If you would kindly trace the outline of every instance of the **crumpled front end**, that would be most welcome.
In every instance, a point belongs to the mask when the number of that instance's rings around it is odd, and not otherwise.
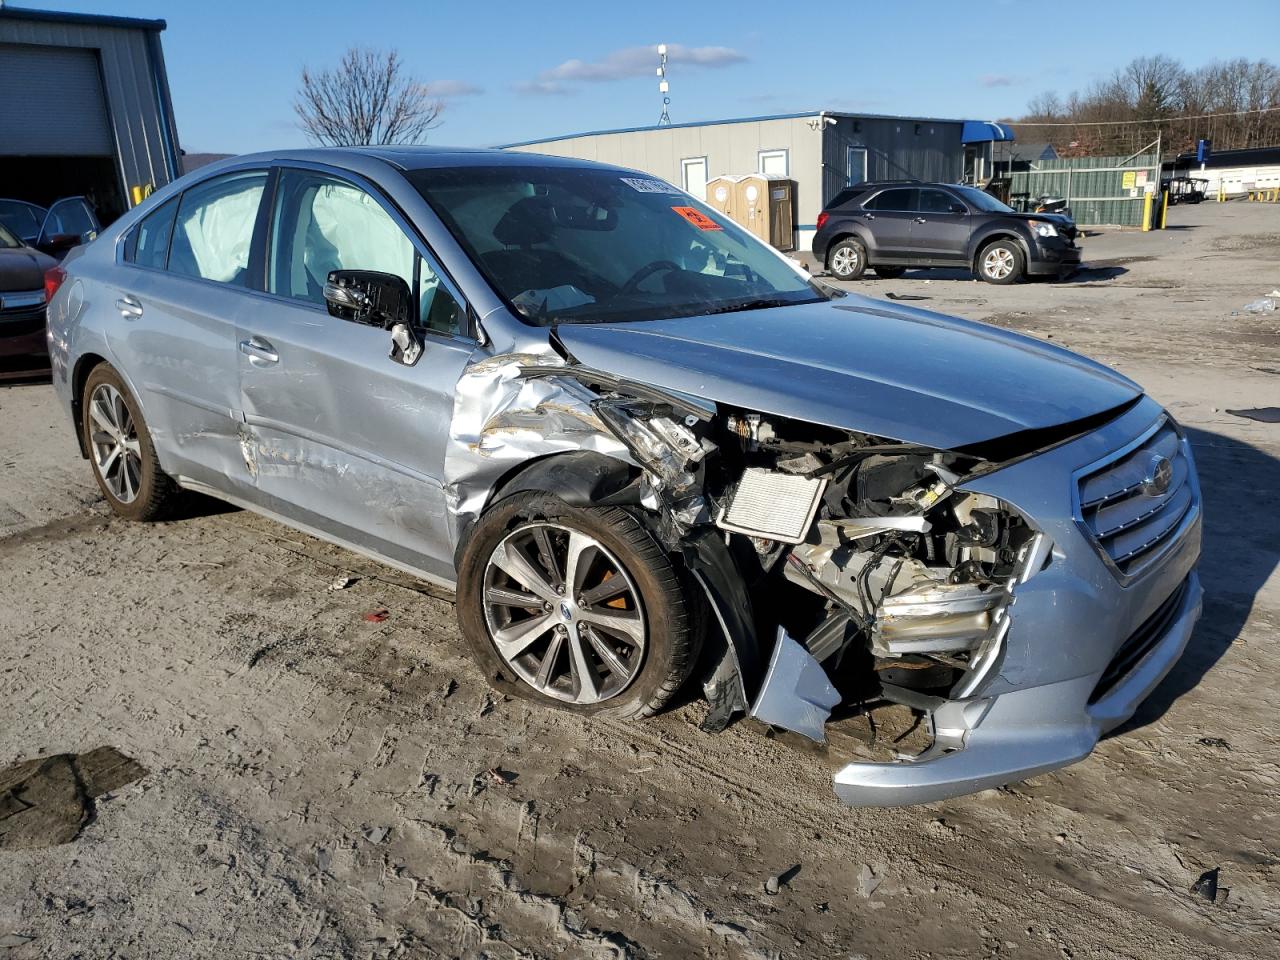
[[[719,635],[719,655],[703,686],[711,707],[703,728],[717,731],[743,714],[821,741],[832,709],[901,704],[918,713],[930,737],[923,751],[886,762],[851,762],[835,775],[836,793],[852,805],[919,803],[1025,778],[1085,757],[1102,733],[1127,719],[1179,656],[1198,614],[1199,493],[1187,443],[1156,403],[1144,398],[1100,416],[1030,436],[947,451],[719,404],[629,381],[552,355],[504,355],[476,364],[461,378],[446,469],[446,492],[462,535],[512,473],[553,454],[586,452],[619,466],[606,483],[575,488],[579,502],[625,504],[704,589]]]

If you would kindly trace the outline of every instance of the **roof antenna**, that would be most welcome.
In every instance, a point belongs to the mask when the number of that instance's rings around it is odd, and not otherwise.
[[[656,49],[660,59],[660,63],[656,71],[656,75],[659,79],[658,89],[662,95],[662,111],[657,126],[671,125],[671,120],[668,111],[670,100],[669,95],[669,84],[666,78],[666,68],[668,57],[667,44],[659,44]]]

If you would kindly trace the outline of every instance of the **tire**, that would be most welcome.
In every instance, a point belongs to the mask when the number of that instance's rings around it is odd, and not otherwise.
[[[860,279],[866,271],[867,265],[865,246],[858,239],[850,237],[839,241],[828,251],[827,266],[832,276],[840,280],[851,281]]]
[[[145,522],[161,519],[168,515],[180,495],[174,482],[161,468],[148,430],[138,405],[120,376],[108,363],[101,363],[91,371],[85,383],[81,401],[81,424],[85,445],[96,481],[113,512],[126,519]]]
[[[905,274],[906,267],[900,266],[877,266],[873,268],[879,278],[891,280],[900,278]]]
[[[619,508],[573,508],[549,493],[520,493],[500,501],[478,520],[462,550],[458,566],[458,618],[463,635],[490,683],[498,690],[580,713],[628,719],[650,716],[667,704],[692,673],[701,645],[701,619],[680,572],[650,534],[629,512]],[[579,553],[579,590],[555,594],[555,579],[566,574],[568,553],[585,538],[595,545]],[[611,599],[578,603],[586,595],[611,590]],[[597,624],[609,621],[626,624],[628,629],[608,631]],[[613,652],[613,666],[600,654],[600,640]],[[546,549],[555,555],[556,573],[545,563]],[[507,634],[507,653],[500,651],[498,636]],[[514,558],[523,558],[539,581]],[[638,620],[641,638],[639,644],[633,631]],[[582,682],[584,662],[590,683]],[[508,573],[509,569],[519,570],[520,580]]]
[[[981,280],[993,284],[1006,285],[1016,283],[1024,277],[1026,268],[1026,258],[1017,242],[1001,238],[982,248],[976,259],[975,270]]]

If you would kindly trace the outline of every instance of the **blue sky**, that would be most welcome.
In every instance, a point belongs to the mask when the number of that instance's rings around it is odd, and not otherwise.
[[[1016,115],[1040,91],[1080,88],[1138,55],[1166,53],[1193,67],[1215,59],[1276,57],[1275,0],[1232,3],[1228,25],[1203,25],[1205,4],[1166,0],[1155,7],[1076,0],[1068,4],[1015,0],[985,4],[929,2],[790,4],[744,0],[725,4],[629,0],[510,2],[340,2],[336,0],[185,0],[179,3],[156,0],[20,0],[12,5],[167,19],[163,42],[181,143],[188,152],[240,152],[304,144],[290,108],[301,68],[333,65],[349,44],[397,48],[416,78],[434,84],[447,102],[442,125],[430,133],[428,143],[488,145],[586,130],[653,124],[660,113],[653,46],[664,41],[676,52],[669,67],[674,122],[826,109],[977,119]],[[837,7],[851,12],[843,23],[830,15]],[[1159,22],[1144,29],[1156,8]]]

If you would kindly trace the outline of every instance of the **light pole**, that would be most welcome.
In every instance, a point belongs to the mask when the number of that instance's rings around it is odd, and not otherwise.
[[[659,80],[658,88],[662,96],[662,111],[658,122],[658,126],[671,124],[668,108],[670,101],[669,94],[669,84],[666,78],[667,44],[659,44],[656,49],[659,56],[659,65],[656,70],[656,74]]]

